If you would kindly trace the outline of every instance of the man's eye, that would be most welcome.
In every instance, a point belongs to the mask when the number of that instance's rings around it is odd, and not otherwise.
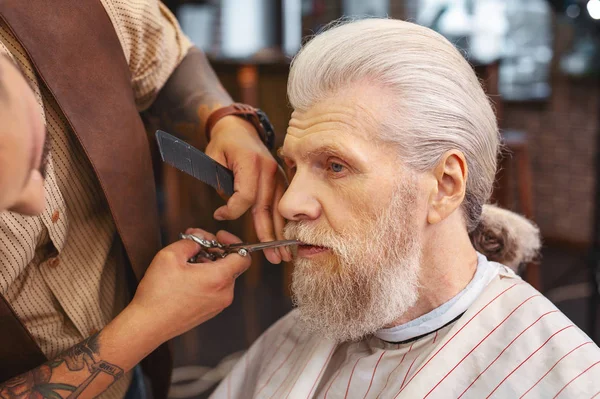
[[[330,165],[331,170],[335,173],[339,173],[343,171],[344,170],[344,166],[338,163],[332,162]]]

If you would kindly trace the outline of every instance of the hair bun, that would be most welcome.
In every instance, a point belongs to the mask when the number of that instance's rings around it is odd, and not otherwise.
[[[482,213],[479,225],[470,234],[471,240],[475,249],[485,255],[488,259],[505,265],[516,271],[523,264],[539,259],[539,253],[541,246],[541,241],[539,229],[533,222],[518,214],[490,204],[483,206]]]

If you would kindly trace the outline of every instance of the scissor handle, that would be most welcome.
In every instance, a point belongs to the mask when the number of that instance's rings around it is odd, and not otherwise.
[[[179,237],[181,238],[179,239],[186,239],[191,240],[197,243],[203,247],[206,248],[221,248],[224,246],[221,244],[216,240],[208,240],[204,239],[192,234],[188,234],[180,233]]]

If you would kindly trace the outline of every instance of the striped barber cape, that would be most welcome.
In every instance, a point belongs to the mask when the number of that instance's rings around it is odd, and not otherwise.
[[[277,322],[258,339],[213,394],[214,398],[453,398],[585,398],[600,397],[600,350],[592,340],[576,326],[547,299],[505,266],[492,262],[479,255],[478,272],[483,267],[494,271],[493,278],[489,279],[464,313],[435,331],[396,343],[378,338],[376,334],[359,342],[336,344],[314,334],[305,333],[299,328],[298,313],[294,310]]]

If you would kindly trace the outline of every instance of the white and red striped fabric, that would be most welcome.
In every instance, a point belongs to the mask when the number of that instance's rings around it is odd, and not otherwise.
[[[499,269],[497,274],[459,320],[435,332],[409,343],[393,344],[373,336],[363,341],[336,345],[318,336],[302,333],[298,328],[297,313],[293,311],[275,324],[255,343],[213,394],[214,398],[443,398],[586,398],[600,397],[600,349],[546,298],[504,266],[491,262],[487,263]]]

